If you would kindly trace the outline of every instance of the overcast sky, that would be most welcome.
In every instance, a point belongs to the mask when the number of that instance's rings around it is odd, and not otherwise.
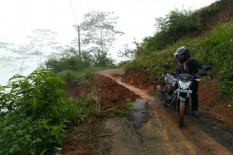
[[[84,14],[94,11],[114,12],[114,15],[119,17],[118,21],[117,29],[125,33],[126,34],[122,36],[116,41],[112,50],[112,56],[117,59],[116,54],[119,50],[123,48],[123,44],[131,44],[133,40],[140,41],[145,37],[153,35],[155,30],[154,23],[155,25],[155,18],[160,17],[165,17],[171,10],[178,9],[195,10],[208,5],[216,1],[217,0],[156,0],[85,0],[0,0],[0,18],[1,22],[0,27],[0,42],[9,42],[19,44],[25,43],[26,37],[30,34],[32,29],[49,29],[58,33],[58,40],[65,44],[70,44],[68,43],[78,35],[72,25],[77,24],[83,21]],[[0,57],[8,54],[0,49]],[[4,74],[2,67],[0,70],[0,74]]]

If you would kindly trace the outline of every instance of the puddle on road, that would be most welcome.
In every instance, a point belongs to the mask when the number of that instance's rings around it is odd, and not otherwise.
[[[141,127],[143,123],[146,123],[149,119],[150,117],[151,119],[149,112],[150,106],[147,100],[145,99],[137,99],[136,101],[132,103],[132,107],[130,109],[129,118],[128,116],[129,121],[133,123],[134,128],[136,128],[136,129]]]

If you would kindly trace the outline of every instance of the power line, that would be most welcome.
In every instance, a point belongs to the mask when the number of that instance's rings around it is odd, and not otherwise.
[[[70,4],[73,16],[75,24],[77,24],[76,16],[75,13],[72,3],[72,1],[70,0]]]
[[[72,3],[72,1],[70,0],[70,4],[72,11],[75,24],[76,25],[73,25],[76,30],[78,33],[78,47],[79,59],[81,59],[81,52],[80,39],[80,26],[78,25],[77,24],[76,18],[74,10]]]

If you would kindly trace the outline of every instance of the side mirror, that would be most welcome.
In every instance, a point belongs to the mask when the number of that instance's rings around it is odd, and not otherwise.
[[[170,64],[166,63],[164,63],[163,66],[164,68],[168,69],[172,66]]]

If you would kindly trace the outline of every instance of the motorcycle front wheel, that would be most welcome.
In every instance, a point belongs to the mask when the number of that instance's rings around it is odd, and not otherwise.
[[[179,110],[179,126],[182,127],[184,123],[184,119],[185,107],[185,101],[180,101]]]

